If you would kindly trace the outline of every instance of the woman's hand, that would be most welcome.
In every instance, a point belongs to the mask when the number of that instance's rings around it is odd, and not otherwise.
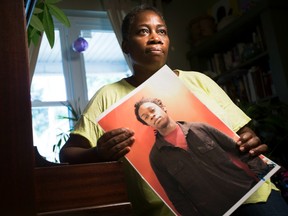
[[[98,157],[103,161],[110,161],[117,160],[127,154],[131,149],[131,147],[135,140],[133,131],[127,128],[119,128],[104,133],[99,139],[97,142],[97,147],[96,145],[97,153]]]
[[[265,144],[262,144],[260,138],[255,134],[253,130],[246,126],[242,128],[236,133],[240,136],[239,141],[238,139],[237,144],[239,147],[240,151],[249,151],[249,154],[255,156],[257,156],[266,152],[267,152],[268,148],[269,147]]]

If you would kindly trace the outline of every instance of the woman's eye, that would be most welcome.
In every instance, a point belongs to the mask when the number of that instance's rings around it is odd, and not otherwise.
[[[158,32],[160,33],[158,34],[165,35],[167,34],[167,31],[164,29],[160,29]]]
[[[147,29],[140,29],[139,32],[139,34],[145,34],[149,33],[149,30]]]

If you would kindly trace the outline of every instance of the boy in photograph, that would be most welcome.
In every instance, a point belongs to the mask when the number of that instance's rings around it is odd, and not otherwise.
[[[252,157],[248,153],[242,152],[238,149],[234,140],[213,127],[205,123],[193,122],[179,122],[175,121],[167,114],[167,110],[162,101],[156,98],[143,98],[134,104],[135,114],[138,121],[155,129],[156,139],[149,156],[151,165],[158,179],[174,206],[181,215],[222,215],[227,211],[238,201],[270,171],[269,166],[261,160],[258,156]]]

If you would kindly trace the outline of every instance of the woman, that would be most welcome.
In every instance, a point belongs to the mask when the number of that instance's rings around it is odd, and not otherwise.
[[[129,151],[133,150],[132,146],[135,140],[133,131],[126,128],[121,128],[110,131],[104,132],[95,120],[104,111],[110,106],[133,90],[150,77],[165,64],[168,56],[169,42],[167,27],[161,14],[154,7],[139,6],[126,15],[122,24],[122,34],[123,38],[122,47],[123,52],[129,57],[132,63],[132,76],[115,83],[105,86],[98,91],[90,101],[77,124],[69,139],[60,151],[60,158],[61,162],[78,163],[108,161],[117,160],[126,155]],[[253,131],[245,125],[251,120],[232,102],[221,88],[209,78],[200,73],[184,72],[179,70],[175,72],[203,102],[217,114],[230,123],[231,127],[239,134],[240,138],[237,143],[241,151],[249,151],[250,154],[255,155],[261,154],[267,150],[267,145],[261,144],[260,140]],[[127,163],[126,169],[128,185],[128,192],[136,215],[154,216],[165,215],[174,215],[155,194],[130,165]],[[271,185],[268,181],[264,189],[264,195],[256,201],[265,201],[271,192]]]

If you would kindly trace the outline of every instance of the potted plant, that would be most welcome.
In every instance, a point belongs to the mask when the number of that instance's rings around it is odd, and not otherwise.
[[[58,116],[59,119],[69,120],[70,125],[70,129],[67,131],[63,131],[56,136],[59,138],[57,143],[53,145],[53,152],[57,155],[55,158],[55,162],[59,162],[58,156],[59,152],[62,147],[66,142],[68,139],[70,135],[70,133],[74,128],[75,123],[77,122],[81,115],[81,110],[79,104],[80,103],[75,102],[74,105],[70,102],[68,101],[64,103],[61,103],[68,108],[69,112],[70,115],[66,116]]]
[[[61,1],[62,0],[36,0],[36,3],[31,16],[28,27],[27,31],[28,35],[28,44],[29,46],[31,42],[35,45],[37,45],[40,38],[44,31],[45,32],[51,48],[54,46],[55,39],[54,30],[55,30],[53,17],[63,24],[68,27],[70,27],[70,23],[67,17],[63,11],[58,7],[56,5],[57,3]]]

